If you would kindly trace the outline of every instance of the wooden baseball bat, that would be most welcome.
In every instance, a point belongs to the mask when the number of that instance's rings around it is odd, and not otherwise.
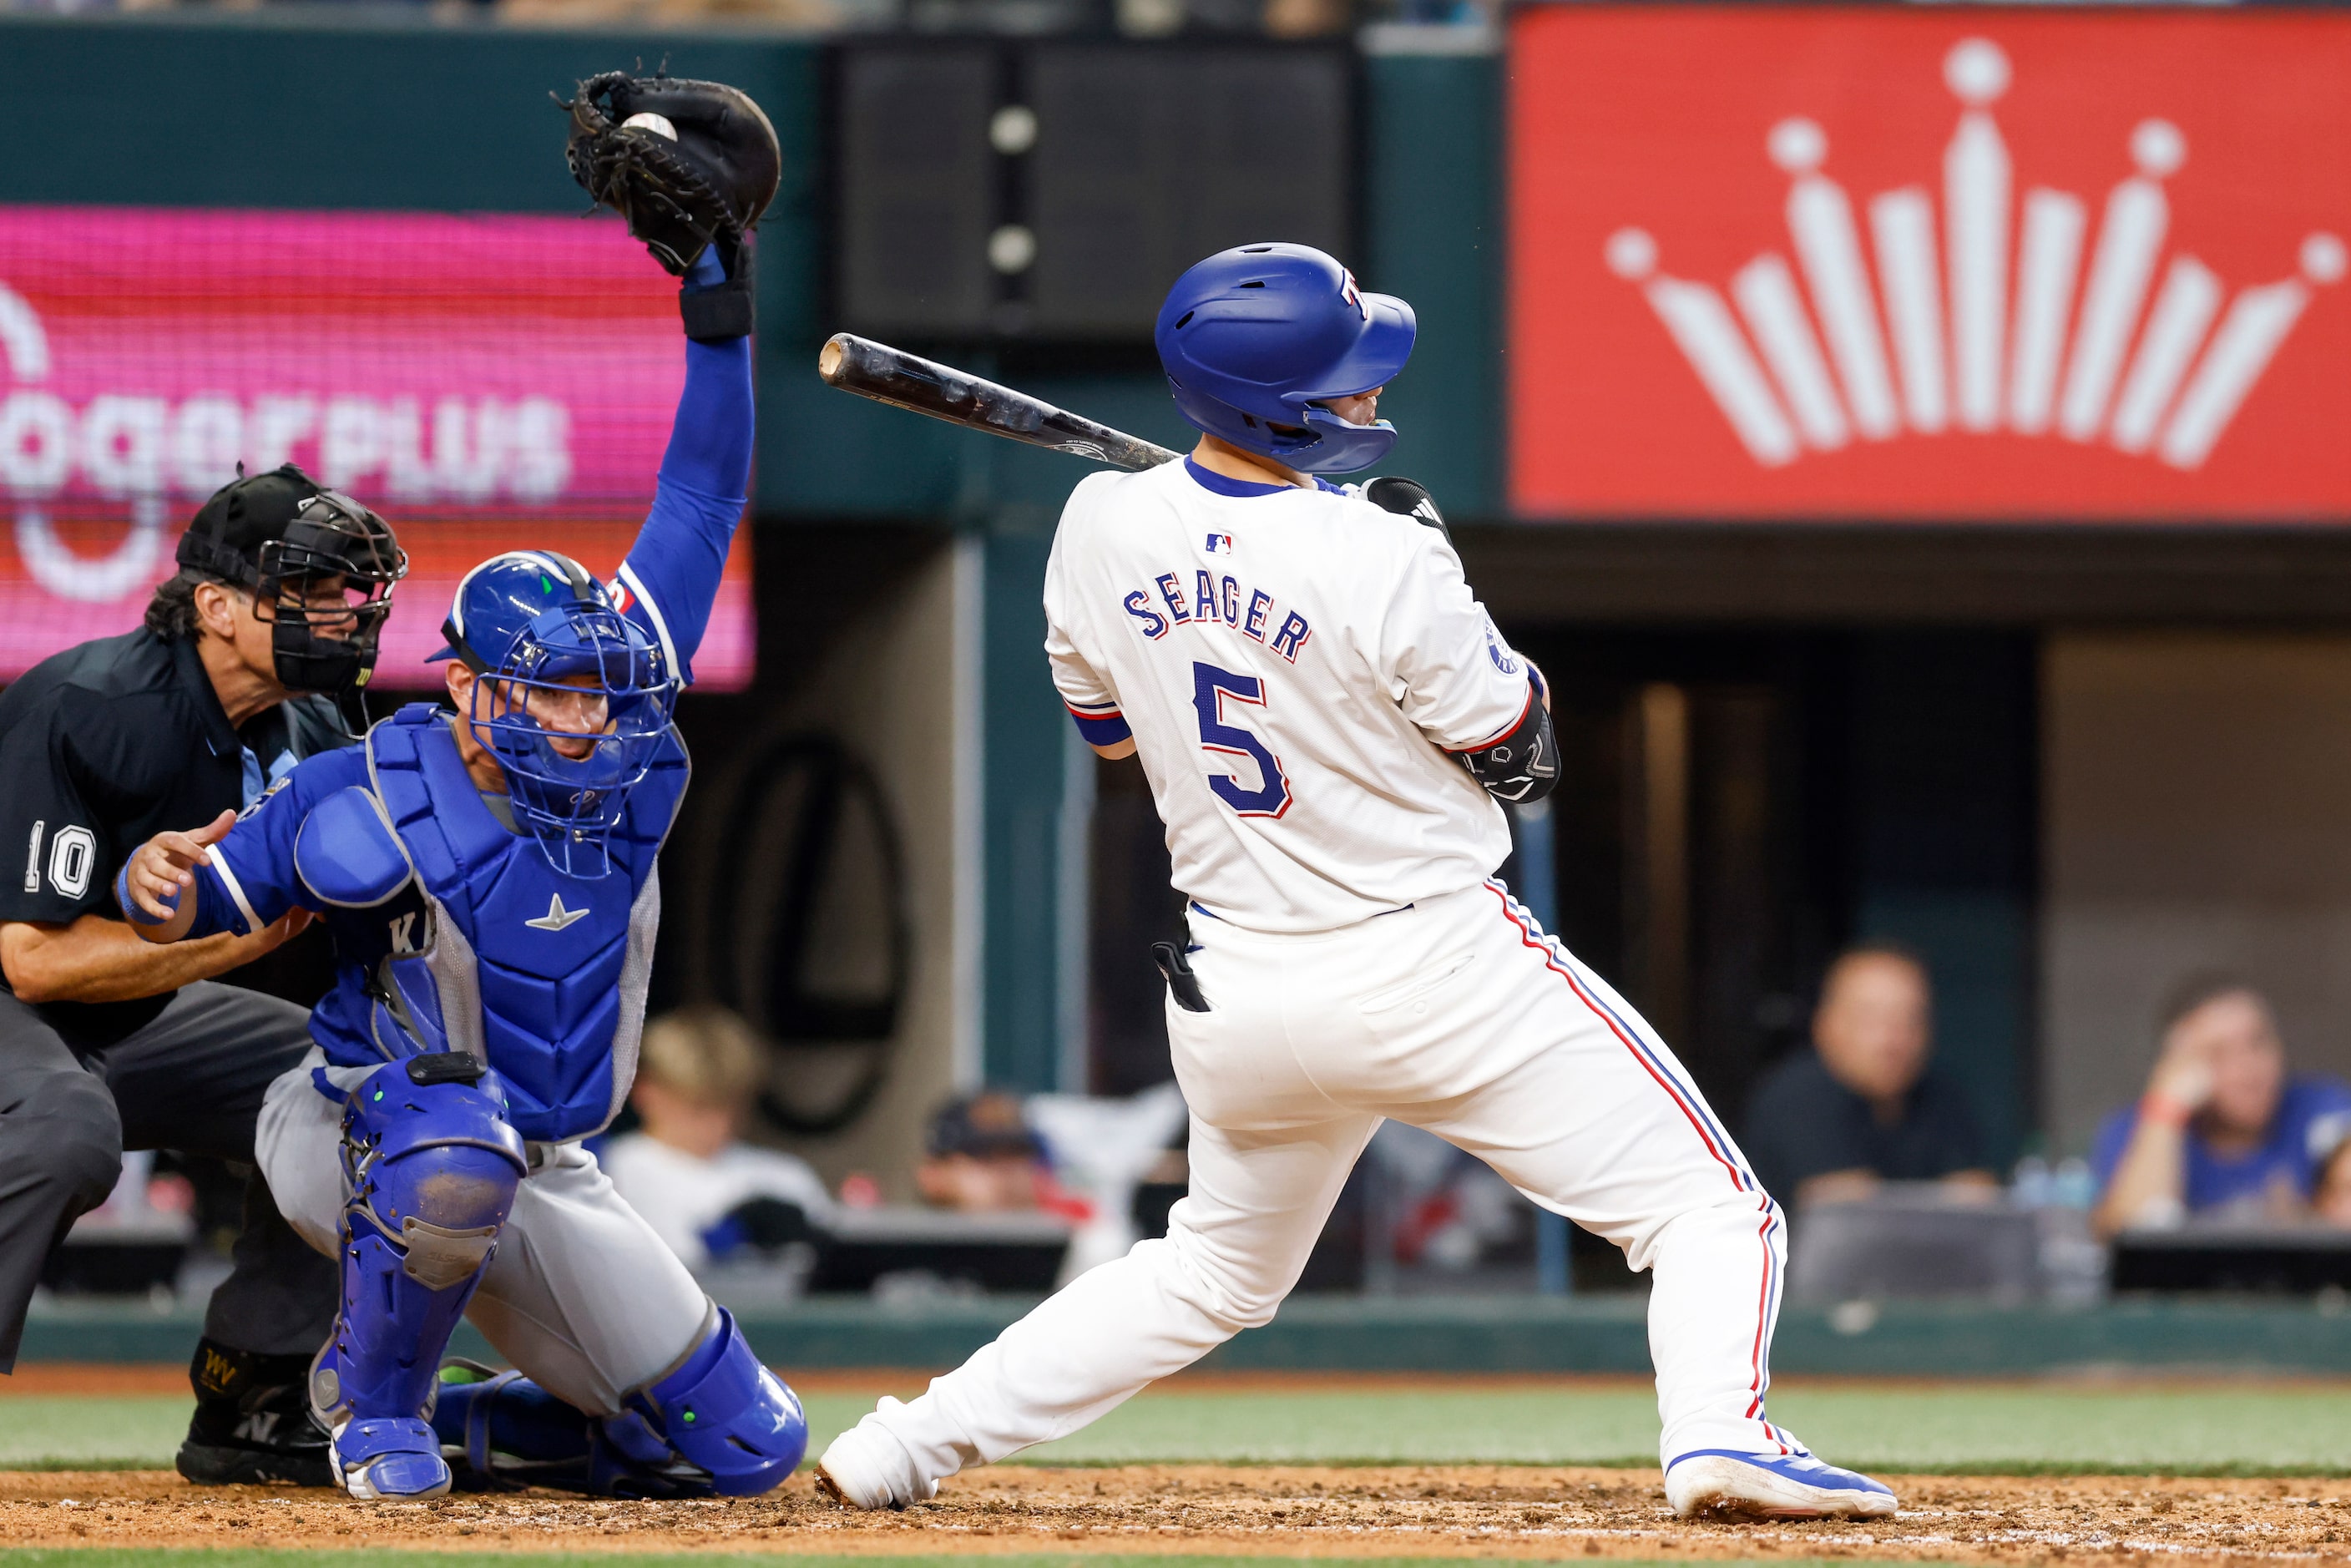
[[[841,332],[830,339],[819,355],[819,374],[829,385],[882,402],[1012,440],[1135,471],[1176,460],[1180,454],[1071,413],[1044,401],[889,346]]]

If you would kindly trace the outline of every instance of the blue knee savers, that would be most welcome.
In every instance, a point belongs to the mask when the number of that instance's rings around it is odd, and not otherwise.
[[[585,1415],[515,1373],[475,1383],[444,1385],[432,1422],[443,1443],[464,1449],[475,1476],[611,1496],[668,1498],[758,1494],[780,1484],[797,1467],[807,1448],[807,1425],[799,1402],[790,1389],[758,1361],[730,1313],[719,1308],[716,1321],[677,1368],[623,1396],[623,1411],[602,1419]]]
[[[313,1402],[331,1422],[348,1418],[358,1427],[381,1418],[413,1422],[427,1415],[441,1356],[491,1257],[528,1165],[520,1137],[503,1116],[503,1088],[496,1077],[462,1053],[434,1053],[380,1067],[349,1094],[345,1110],[343,1157],[351,1192],[342,1221],[341,1301],[333,1339],[313,1371]]]

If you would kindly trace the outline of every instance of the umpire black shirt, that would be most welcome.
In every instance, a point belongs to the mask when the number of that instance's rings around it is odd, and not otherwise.
[[[1813,1049],[1803,1049],[1771,1070],[1752,1095],[1741,1145],[1769,1193],[1792,1205],[1800,1183],[1835,1171],[1865,1169],[1886,1180],[1929,1180],[1990,1164],[1981,1132],[1963,1090],[1931,1063],[1905,1098],[1900,1118],[1890,1125],[1879,1123],[1868,1100],[1834,1080]]]
[[[89,912],[118,920],[111,883],[131,852],[160,831],[194,829],[248,803],[248,775],[266,780],[343,738],[330,703],[322,698],[296,698],[232,727],[191,640],[164,641],[143,630],[81,643],[40,663],[0,694],[0,920],[65,925]],[[35,1009],[72,1046],[88,1051],[110,1045],[151,1021],[170,1000],[170,994],[119,1003],[44,1003]]]

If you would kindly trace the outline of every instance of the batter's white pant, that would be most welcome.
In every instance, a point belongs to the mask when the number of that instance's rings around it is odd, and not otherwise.
[[[465,1314],[509,1363],[555,1395],[590,1415],[616,1414],[622,1395],[675,1367],[702,1335],[712,1308],[702,1288],[643,1219],[622,1199],[591,1155],[577,1144],[527,1145],[532,1169],[521,1184],[485,1277]],[[314,1049],[301,1064],[277,1078],[266,1094],[256,1139],[256,1156],[288,1223],[308,1244],[333,1258],[349,1190],[340,1158],[343,1105],[319,1092],[311,1070],[326,1066],[323,1052]],[[329,1081],[346,1092],[375,1069],[324,1067]]]
[[[1296,1281],[1353,1163],[1384,1117],[1420,1126],[1481,1157],[1532,1200],[1617,1243],[1634,1269],[1654,1270],[1649,1324],[1667,1461],[1698,1449],[1784,1453],[1799,1445],[1764,1415],[1768,1350],[1785,1268],[1782,1217],[1668,1049],[1621,998],[1543,933],[1496,881],[1323,935],[1269,936],[1195,915],[1192,961],[1212,1011],[1167,1010],[1176,1072],[1192,1111],[1189,1195],[1173,1207],[1168,1234],[1078,1278],[913,1402],[866,1417],[901,1442],[924,1482],[1070,1434],[1247,1328],[1267,1323]]]

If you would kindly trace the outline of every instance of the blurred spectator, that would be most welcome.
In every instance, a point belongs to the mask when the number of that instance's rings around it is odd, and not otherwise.
[[[1795,1206],[1865,1198],[1883,1181],[1942,1180],[1959,1188],[1987,1192],[1994,1186],[1983,1138],[1963,1091],[1931,1061],[1931,988],[1926,967],[1915,955],[1892,944],[1866,943],[1847,949],[1828,967],[1813,1022],[1813,1050],[1792,1056],[1769,1073],[1752,1095],[1743,1147],[1769,1191]]]
[[[741,1018],[720,1008],[695,1007],[664,1015],[645,1025],[631,1101],[642,1119],[643,1130],[611,1139],[601,1155],[601,1165],[622,1195],[689,1267],[698,1267],[746,1248],[771,1250],[803,1240],[825,1228],[833,1207],[822,1180],[805,1160],[738,1142],[741,1123],[767,1071],[766,1052]]]
[[[2312,1218],[2321,1224],[2351,1230],[2351,1129],[2346,1129],[2322,1160],[2312,1201]]]
[[[1043,1144],[1028,1123],[1019,1099],[1002,1091],[984,1091],[949,1102],[934,1116],[927,1136],[925,1156],[916,1170],[917,1187],[925,1202],[936,1207],[978,1213],[1042,1209],[1081,1222],[1092,1217],[1092,1205],[1061,1190],[1052,1176]]]
[[[1351,0],[1266,0],[1262,22],[1267,36],[1281,38],[1299,39],[1332,37],[1349,31],[1353,20]]]
[[[1041,1094],[1029,1098],[1022,1107],[1024,1119],[1041,1139],[1057,1184],[1071,1189],[1092,1211],[1081,1220],[1064,1264],[1065,1280],[1128,1251],[1142,1236],[1136,1221],[1136,1193],[1141,1183],[1175,1173],[1179,1182],[1188,1165],[1181,1147],[1190,1118],[1179,1088],[1169,1081],[1124,1099],[1071,1094]]]
[[[1458,1276],[1525,1242],[1532,1211],[1517,1191],[1481,1160],[1433,1134],[1396,1121],[1382,1123],[1367,1148],[1364,1163],[1376,1169],[1385,1185],[1373,1223],[1387,1227],[1387,1254],[1396,1265]]]
[[[2093,1218],[2101,1236],[2133,1228],[2173,1226],[2189,1215],[2283,1220],[2296,1216],[2314,1193],[2318,1164],[2351,1116],[2351,1090],[2329,1076],[2290,1075],[2273,1010],[2254,987],[2234,976],[2194,977],[2176,990],[2159,1017],[2159,1056],[2138,1105],[2115,1113],[2100,1129],[2092,1158],[2102,1193]]]

